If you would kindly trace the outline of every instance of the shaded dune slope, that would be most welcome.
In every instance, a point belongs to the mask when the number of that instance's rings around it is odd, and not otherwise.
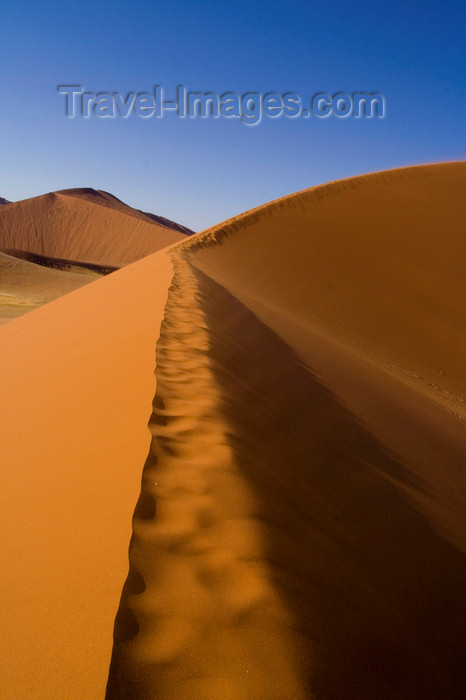
[[[65,190],[6,205],[0,211],[0,249],[18,249],[41,255],[104,265],[121,266],[139,259],[181,240],[185,237],[180,231],[156,222],[120,202],[110,195],[98,197],[83,194],[79,195],[74,191],[70,194]],[[114,207],[110,199],[114,199],[119,204]]]
[[[382,444],[300,360],[289,346],[208,277],[200,280],[211,335],[210,352],[222,394],[231,398],[224,403],[237,464],[259,500],[260,517],[266,526],[266,556],[276,584],[294,615],[295,631],[308,651],[302,670],[302,697],[368,699],[379,698],[461,698],[466,677],[462,660],[465,654],[465,559],[461,550],[438,533],[411,493],[424,495],[427,486],[412,465],[397,454],[396,445]],[[465,440],[456,450],[456,467],[464,466]],[[242,392],[237,392],[239,355],[241,361]],[[457,528],[464,524],[464,514],[458,513]],[[444,460],[437,466],[451,468]]]
[[[464,418],[464,239],[465,206],[460,192],[466,165],[455,163],[378,173],[311,189],[247,213],[182,243],[172,251],[176,272],[169,295],[157,351],[157,387],[150,426],[152,440],[133,521],[129,571],[115,624],[114,645],[107,698],[224,698],[355,700],[443,699],[462,698],[465,685],[465,484],[466,442]]]

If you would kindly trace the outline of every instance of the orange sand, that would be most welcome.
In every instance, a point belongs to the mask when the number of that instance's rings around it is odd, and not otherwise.
[[[460,275],[466,213],[460,190],[466,166],[454,164],[381,173],[316,188],[258,209],[190,239],[173,250],[176,272],[157,349],[157,390],[151,422],[152,442],[133,523],[129,574],[116,620],[114,652],[107,693],[109,699],[160,697],[176,700],[214,698],[339,698],[364,700],[461,698],[464,689],[465,483],[466,444],[463,364],[465,279]]]
[[[2,478],[0,516],[3,539],[1,555],[2,585],[1,696],[10,699],[76,698],[89,700],[103,698],[111,650],[113,621],[126,571],[131,518],[140,483],[141,466],[148,448],[149,436],[146,425],[154,389],[154,350],[172,270],[165,253],[158,253],[0,327],[0,380],[1,392],[0,457]]]
[[[466,213],[462,189],[466,164],[452,163],[379,173],[313,188],[246,213],[70,294],[0,328],[2,390],[3,528],[7,532],[2,661],[6,698],[103,698],[110,653],[110,633],[115,612],[114,643],[106,694],[108,699],[251,700],[450,700],[463,697],[465,682],[465,376],[464,372],[466,279],[462,272]],[[128,574],[121,594],[133,511]],[[156,393],[149,377],[156,359]],[[145,456],[140,495],[137,486]]]

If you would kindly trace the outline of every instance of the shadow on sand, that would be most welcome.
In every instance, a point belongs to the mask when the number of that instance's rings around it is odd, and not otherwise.
[[[276,584],[296,619],[297,631],[308,649],[307,684],[308,696],[324,700],[450,700],[462,698],[466,685],[465,664],[465,564],[463,554],[434,532],[427,519],[396,486],[396,482],[417,486],[408,465],[403,465],[378,442],[301,363],[292,350],[229,293],[201,271],[196,271],[202,307],[208,327],[212,370],[223,396],[224,417],[231,428],[230,439],[237,463],[258,499],[261,519],[267,529],[267,557]]]

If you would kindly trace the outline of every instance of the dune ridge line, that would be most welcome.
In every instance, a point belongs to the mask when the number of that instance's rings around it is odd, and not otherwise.
[[[302,698],[297,642],[291,633],[292,617],[272,584],[261,543],[261,523],[257,520],[254,499],[235,465],[219,403],[222,399],[212,373],[207,351],[209,341],[195,277],[188,262],[173,254],[174,272],[157,347],[157,387],[150,424],[152,438],[150,452],[144,468],[141,493],[134,513],[129,572],[115,626],[115,644],[106,698],[152,697],[201,699],[207,697]]]
[[[438,225],[442,223],[442,240],[462,243],[456,236],[462,211],[457,179],[463,164],[444,164],[373,174],[305,191],[247,213],[174,246],[171,254],[176,268],[157,351],[157,387],[151,424],[152,445],[134,518],[130,571],[117,618],[107,698],[164,696],[170,698],[326,698],[391,699],[422,696],[424,700],[460,698],[464,681],[460,599],[465,570],[462,499],[466,448],[463,423],[458,420],[463,389],[459,349],[450,340],[463,310],[451,296],[446,334],[424,303],[425,271],[433,261],[441,272],[435,291],[439,299],[460,270],[455,257],[439,248]],[[263,575],[284,612],[261,606],[261,629],[272,627],[286,643],[286,650],[272,675],[264,658],[255,671],[257,686],[247,677],[251,663],[238,663],[237,648],[264,645],[251,610],[244,617],[240,635],[224,610],[224,560],[208,572],[208,601],[199,593],[199,566],[217,556],[216,545],[205,531],[215,529],[209,509],[229,521],[224,502],[241,509],[245,493],[261,538],[251,530],[244,535],[256,551],[251,560],[263,562]],[[209,491],[205,515],[201,517],[205,494],[190,487],[193,479],[216,474],[207,468],[215,460],[219,490]],[[411,326],[419,319],[420,341],[401,315],[391,313],[403,297]],[[361,273],[370,274],[372,263],[382,283],[374,292]],[[422,343],[434,333],[447,358]],[[406,250],[407,289],[396,274]],[[328,320],[320,305],[331,311],[336,299],[343,305]],[[246,576],[244,597],[256,587]],[[386,254],[392,237],[395,261]],[[330,281],[342,286],[334,294]],[[231,466],[239,480],[231,481]]]

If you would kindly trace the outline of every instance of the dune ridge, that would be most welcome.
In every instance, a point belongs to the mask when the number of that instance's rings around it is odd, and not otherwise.
[[[460,525],[465,500],[464,455],[466,312],[462,299],[466,293],[466,279],[462,271],[466,209],[461,192],[466,170],[466,163],[446,163],[371,174],[336,183],[320,186],[273,203],[275,219],[265,206],[209,231],[206,235],[183,244],[183,250],[194,253],[191,261],[232,293],[299,353],[301,358],[382,442],[395,446],[401,458],[430,483],[430,504],[424,499],[423,509],[431,514],[433,524],[465,549],[466,534]],[[288,231],[286,255],[281,261],[280,230]],[[400,428],[399,416],[403,414],[411,430],[406,434]],[[360,274],[362,252],[365,275]],[[301,200],[296,218],[297,201]]]
[[[451,163],[389,171],[320,186],[253,210],[126,267],[0,328],[2,380],[2,525],[7,533],[2,662],[5,693],[12,698],[117,698],[315,700],[457,700],[465,688],[465,534],[464,319],[463,232],[466,215],[461,185],[466,164]],[[123,214],[92,204],[97,232],[106,216]]]
[[[466,370],[457,352],[451,357],[450,344],[459,350],[465,348],[466,313],[462,299],[465,284],[462,262],[466,253],[466,244],[462,231],[464,212],[462,192],[466,163],[453,163],[417,166],[359,176],[293,194],[236,217],[184,242],[183,249],[198,254],[196,263],[199,267],[208,263],[210,274],[216,275],[215,262],[221,260],[221,279],[237,292],[261,300],[325,327],[390,361],[403,360],[402,366],[415,374],[423,372],[430,381],[465,401]],[[223,247],[228,240],[228,261]]]
[[[288,640],[275,669],[283,683],[277,697],[365,700],[461,698],[464,690],[465,618],[465,475],[466,439],[463,418],[464,385],[462,351],[464,309],[456,295],[463,284],[458,256],[464,244],[460,235],[466,217],[460,193],[465,164],[443,164],[373,174],[309,190],[254,210],[179,244],[172,252],[176,266],[188,268],[198,290],[174,305],[172,286],[164,318],[164,332],[177,341],[167,366],[156,365],[162,394],[155,397],[151,427],[152,445],[133,522],[129,577],[120,603],[107,698],[186,697],[202,698],[227,697],[275,698],[275,676],[250,686],[246,667],[235,664],[236,630],[228,627],[222,605],[222,566],[209,578],[209,602],[199,606],[198,579],[192,580],[193,542],[202,537],[204,525],[191,516],[203,500],[186,505],[187,480],[198,475],[198,463],[211,460],[221,439],[208,431],[220,421],[229,451],[223,464],[234,463],[240,493],[249,491],[261,535],[252,558],[263,563],[263,576],[286,612],[282,637]],[[180,392],[207,363],[218,395],[218,416],[195,411],[203,399],[193,400],[189,421],[164,404],[164,372]],[[221,663],[215,634],[199,640],[213,611],[217,613],[215,630],[225,630],[225,662]],[[176,616],[171,638],[162,611],[173,603]],[[248,614],[242,621],[260,648],[260,636]],[[196,663],[198,686],[193,682],[192,658],[200,647],[205,653]],[[192,343],[193,325],[206,336],[200,347]],[[231,683],[217,686],[231,668],[236,672]],[[172,466],[182,456],[185,478]],[[439,307],[448,308],[443,325],[439,325]],[[215,545],[206,538],[203,545],[215,556]],[[210,438],[202,445],[195,438],[206,433]],[[193,630],[193,607],[199,617]],[[165,567],[176,573],[164,578]],[[163,337],[157,349],[164,355]],[[423,298],[430,284],[429,303]]]
[[[151,697],[200,699],[205,698],[265,697],[278,700],[303,697],[299,677],[299,651],[290,629],[290,616],[268,579],[268,571],[262,550],[262,524],[257,517],[257,508],[234,461],[228,439],[229,425],[223,421],[219,395],[207,352],[209,340],[195,277],[190,267],[177,258],[157,348],[157,387],[150,424],[152,436],[151,448],[143,471],[142,490],[134,512],[129,571],[115,625],[115,644],[107,692],[107,698]]]

